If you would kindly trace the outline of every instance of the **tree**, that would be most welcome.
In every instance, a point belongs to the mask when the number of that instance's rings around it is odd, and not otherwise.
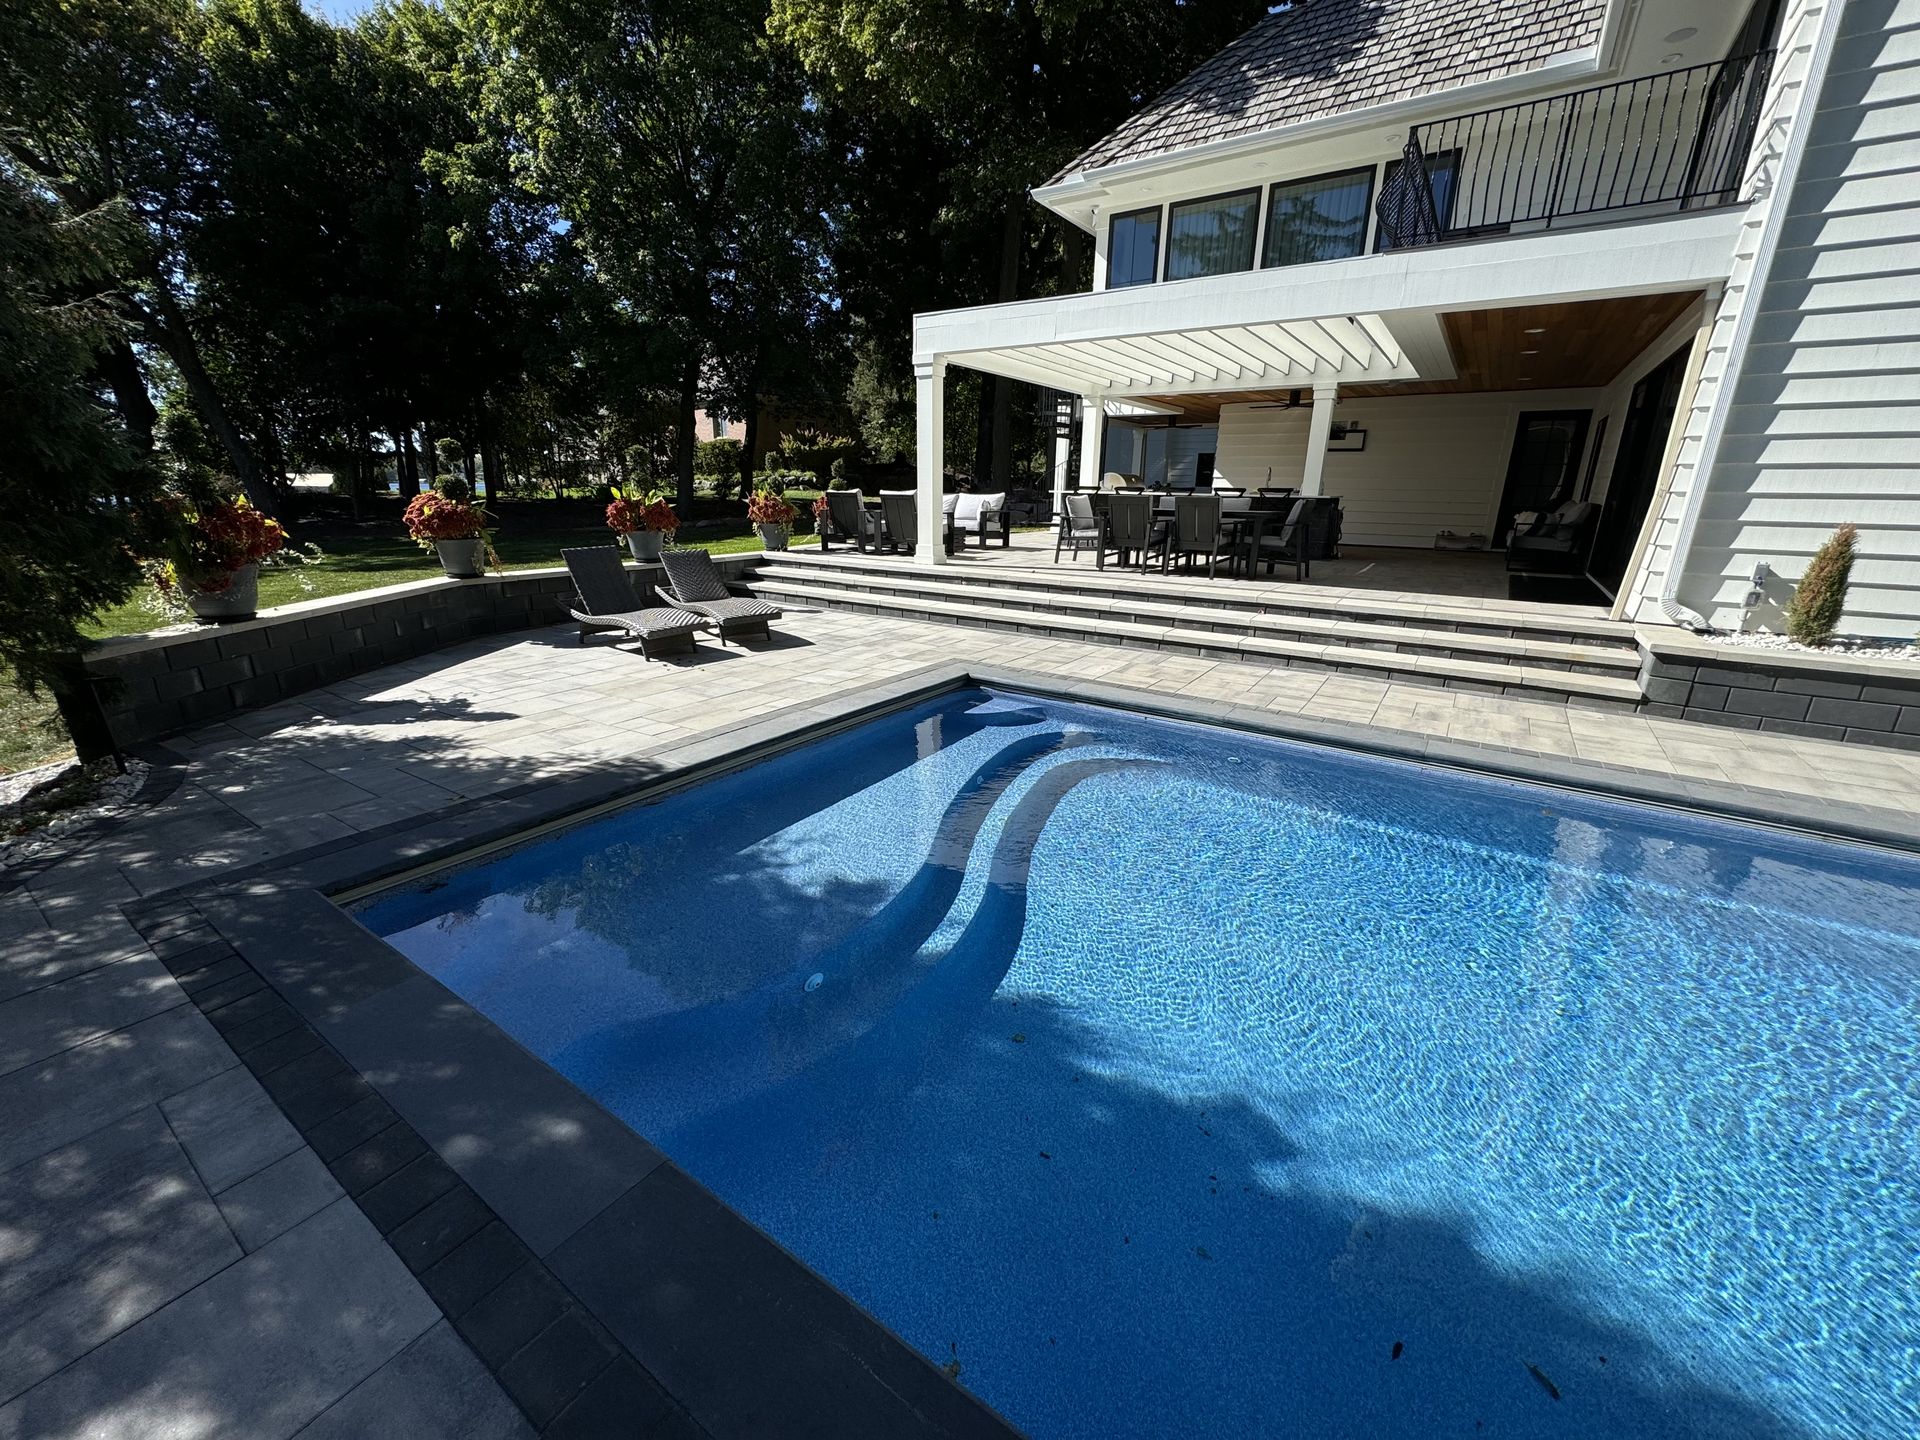
[[[213,133],[205,117],[204,75],[197,49],[202,13],[187,0],[0,0],[0,133],[0,145],[17,168],[31,176],[74,217],[118,205],[137,227],[120,263],[125,286],[113,299],[133,328],[108,346],[116,393],[131,432],[142,433],[143,381],[128,344],[135,335],[170,360],[209,432],[218,440],[240,485],[258,505],[267,503],[253,449],[206,360],[189,311],[192,279],[184,242],[202,216],[218,202]]]
[[[29,688],[61,682],[63,660],[84,646],[78,625],[97,609],[124,601],[141,579],[133,547],[157,484],[153,467],[89,384],[99,356],[127,339],[111,290],[116,263],[138,236],[125,213],[111,205],[70,216],[13,165],[0,158],[0,426],[10,438],[0,449],[0,492],[5,494],[7,522],[0,526],[0,658]]]
[[[885,382],[904,386],[911,310],[1010,300],[1083,287],[1088,254],[1085,234],[1061,221],[1043,221],[1027,195],[1084,148],[1267,12],[1258,0],[889,0],[771,0],[770,31],[800,57],[814,81],[842,112],[851,183],[862,197],[838,260],[846,292],[882,302],[851,307],[865,321],[862,359],[891,371]],[[995,377],[980,405],[975,471],[1006,480],[1014,444],[1013,382]],[[970,393],[955,408],[972,408]]]
[[[516,128],[528,158],[521,179],[552,199],[596,278],[619,311],[648,332],[649,348],[668,368],[676,409],[674,461],[680,501],[691,502],[694,478],[694,414],[704,398],[751,416],[770,374],[802,372],[795,362],[830,295],[815,116],[798,69],[764,34],[762,10],[751,0],[695,1],[585,0],[562,7],[512,0],[462,0],[453,11],[489,57],[489,100]]]

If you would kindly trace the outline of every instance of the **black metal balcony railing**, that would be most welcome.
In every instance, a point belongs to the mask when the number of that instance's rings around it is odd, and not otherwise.
[[[1774,52],[1768,51],[1424,124],[1410,132],[1406,157],[1391,173],[1377,200],[1382,248],[1438,243],[1610,213],[1628,215],[1729,203],[1738,199],[1771,72]]]

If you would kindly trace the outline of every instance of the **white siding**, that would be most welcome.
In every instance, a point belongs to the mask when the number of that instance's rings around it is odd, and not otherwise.
[[[1326,456],[1322,489],[1342,501],[1345,540],[1358,545],[1431,548],[1439,530],[1491,535],[1519,415],[1531,411],[1591,409],[1596,427],[1606,392],[1578,390],[1341,399],[1335,413],[1338,422],[1362,426],[1368,433],[1365,451],[1330,450]],[[1221,484],[1265,485],[1269,468],[1276,485],[1298,485],[1303,471],[1309,410],[1233,405],[1222,409],[1217,467]]]
[[[1920,619],[1920,289],[1920,0],[1855,0],[1843,11],[1832,60],[1820,82],[1806,152],[1785,206],[1772,266],[1757,286],[1736,269],[1716,341],[1723,347],[1740,304],[1756,304],[1752,333],[1735,364],[1734,391],[1682,577],[1679,600],[1720,626],[1735,626],[1754,565],[1764,561],[1777,576],[1754,623],[1772,629],[1812,553],[1838,523],[1857,522],[1862,532],[1844,630],[1911,638]],[[1710,355],[1650,573],[1641,582],[1639,619],[1659,618],[1649,601],[1657,594],[1727,356],[1722,348]],[[1822,4],[1798,0],[1783,48],[1809,48]]]

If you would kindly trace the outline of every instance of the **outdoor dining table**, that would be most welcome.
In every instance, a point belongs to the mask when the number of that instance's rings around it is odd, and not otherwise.
[[[1242,541],[1246,542],[1247,564],[1247,579],[1255,578],[1257,561],[1265,535],[1277,523],[1283,523],[1292,510],[1292,497],[1270,500],[1254,499],[1247,508],[1230,511],[1222,510],[1220,524],[1233,532],[1234,548]],[[1175,495],[1166,493],[1153,494],[1155,518],[1170,517],[1175,513]]]

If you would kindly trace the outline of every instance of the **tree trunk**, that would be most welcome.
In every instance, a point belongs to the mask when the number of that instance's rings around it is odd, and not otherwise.
[[[992,383],[990,464],[985,489],[1009,489],[1012,441],[1012,380],[997,375]],[[1003,223],[997,299],[1003,302],[1017,299],[1020,260],[1026,214],[1026,197],[1023,191],[1009,207]],[[976,489],[983,488],[976,478]]]
[[[745,408],[743,442],[740,465],[744,494],[750,495],[753,477],[756,469],[756,451],[760,433],[760,362],[757,355],[748,375],[744,401]]]
[[[417,464],[410,428],[400,421],[392,421],[388,431],[394,447],[396,477],[403,492],[409,497],[417,491]]]
[[[153,448],[157,412],[151,400],[137,356],[130,342],[120,340],[111,345],[101,356],[99,366],[101,377],[114,394],[116,405],[129,436],[138,449],[144,452]]]
[[[424,423],[421,427],[421,453],[426,467],[425,476],[430,488],[439,475],[439,463],[436,434]]]
[[[695,458],[695,413],[697,406],[700,369],[698,353],[689,354],[682,376],[678,404],[675,445],[676,501],[684,513],[693,503],[695,496],[694,470]]]
[[[490,502],[501,498],[504,488],[504,470],[497,437],[494,432],[490,408],[482,405],[477,420],[477,441],[480,453],[482,475],[484,479],[487,498]]]
[[[1090,236],[1077,225],[1069,221],[1062,221],[1063,228],[1059,277],[1059,287],[1062,294],[1080,293],[1088,287],[1090,280],[1085,276]]]
[[[235,472],[234,478],[251,504],[269,514],[274,513],[270,495],[265,492],[251,447],[239,430],[204,365],[183,314],[164,284],[155,284],[153,295],[156,309],[140,308],[144,334],[174,363],[203,422],[223,447]]]

